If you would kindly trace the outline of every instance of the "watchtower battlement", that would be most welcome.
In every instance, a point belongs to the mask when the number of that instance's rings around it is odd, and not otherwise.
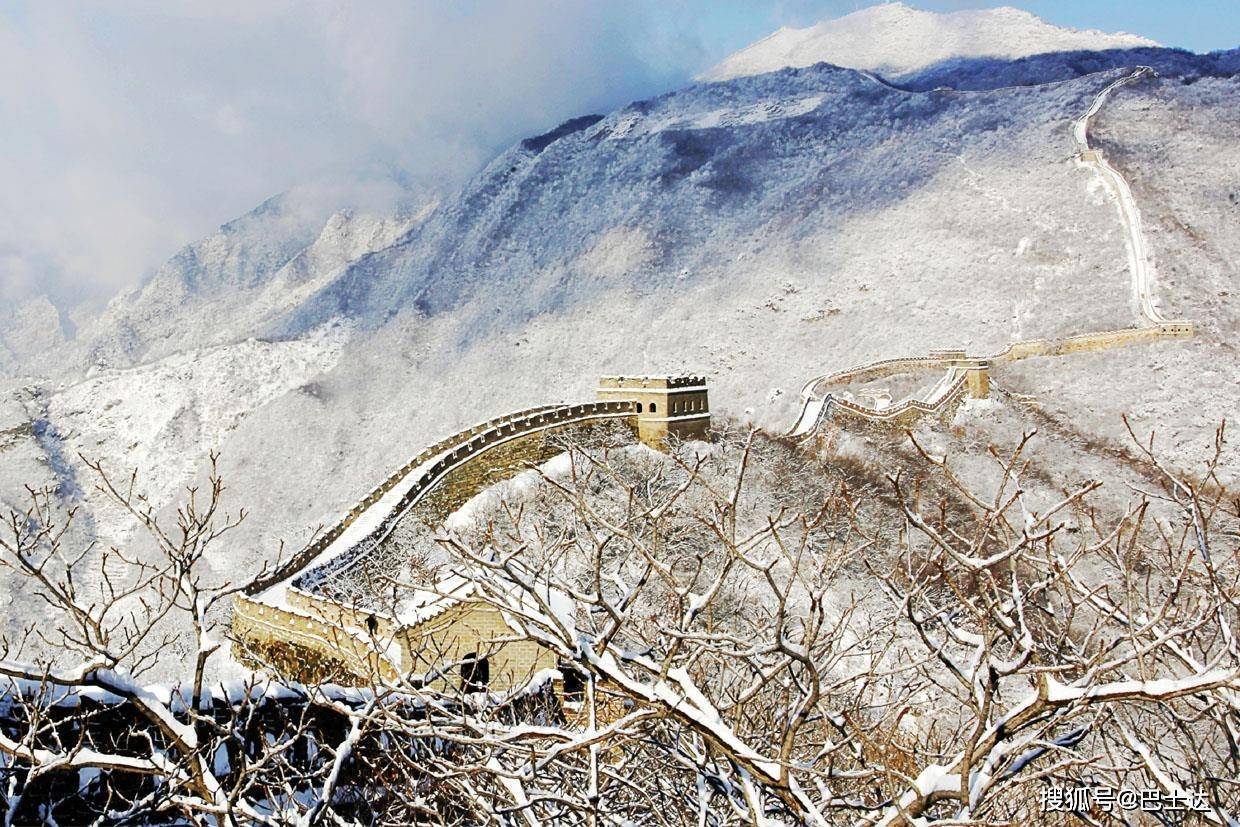
[[[664,389],[705,388],[706,384],[706,378],[701,376],[688,375],[686,376],[605,376],[600,379],[599,384],[600,388],[608,389],[617,388],[642,389]]]
[[[1168,337],[1180,337],[1185,338],[1193,336],[1195,332],[1195,326],[1192,322],[1184,320],[1168,320],[1158,323],[1158,329],[1160,334]]]
[[[607,376],[600,378],[596,396],[600,401],[631,400],[635,403],[639,439],[645,444],[658,449],[664,446],[668,437],[673,435],[680,439],[707,439],[709,434],[710,418],[707,384],[704,377],[693,375],[678,376]]]

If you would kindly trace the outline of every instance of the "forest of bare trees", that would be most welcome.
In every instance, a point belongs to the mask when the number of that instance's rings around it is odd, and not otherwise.
[[[1058,495],[1032,497],[1024,482],[1039,449],[1036,434],[991,454],[988,475],[968,474],[909,437],[903,461],[886,466],[818,454],[757,432],[729,429],[709,447],[689,443],[667,455],[619,445],[567,445],[571,467],[476,513],[469,526],[438,534],[437,564],[476,582],[478,598],[503,610],[514,637],[536,640],[561,666],[505,693],[374,673],[350,687],[292,684],[273,669],[222,682],[218,665],[232,662],[227,635],[228,599],[248,583],[220,581],[205,561],[227,553],[228,534],[245,513],[225,513],[227,494],[216,472],[170,516],[147,508],[134,477],[121,484],[95,465],[99,488],[144,527],[157,555],[75,547],[67,530],[73,518],[49,491],[32,491],[28,509],[5,518],[0,552],[6,575],[42,600],[56,619],[4,639],[0,672],[6,680],[0,719],[0,812],[7,823],[175,824],[826,825],[1238,823],[1240,785],[1240,501],[1214,473],[1225,439],[1198,465],[1164,459],[1152,437],[1132,434],[1138,483],[1104,480],[1052,486]],[[175,636],[191,641],[178,686],[148,686],[143,677]],[[1123,510],[1095,504],[1100,486],[1126,488]]]

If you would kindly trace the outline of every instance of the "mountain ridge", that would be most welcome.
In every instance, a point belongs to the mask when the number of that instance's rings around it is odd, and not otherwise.
[[[418,190],[406,195],[403,208],[387,215],[325,206],[303,225],[287,221],[281,203],[287,196],[274,196],[246,215],[222,225],[219,231],[182,249],[141,286],[118,295],[99,316],[78,323],[77,336],[66,336],[36,354],[7,347],[10,377],[23,372],[53,376],[105,365],[131,365],[199,344],[262,337],[294,337],[338,313],[353,314],[381,276],[382,262],[423,222],[443,219],[441,206],[462,199],[485,198],[487,189],[504,186],[504,165],[517,177],[528,161],[559,140],[602,128],[598,125],[625,112],[636,116],[695,87],[688,87],[621,108],[608,116],[582,116],[512,145],[454,193]],[[912,74],[904,82],[892,82],[896,88],[919,92],[952,84],[966,91],[1067,80],[1091,72],[1140,63],[1164,68],[1186,78],[1209,74],[1225,76],[1240,69],[1240,50],[1204,56],[1161,48],[1099,52],[1074,52],[1032,56],[1010,61],[985,59],[955,60]],[[252,320],[249,328],[232,333],[176,320],[160,326],[159,313],[180,308],[199,279],[218,286],[227,283],[240,289],[223,315]],[[344,236],[366,234],[367,227],[376,241],[337,258],[333,275],[295,279],[280,271],[301,256],[312,257],[314,244],[344,243]],[[391,291],[394,301],[408,300],[408,287]],[[777,69],[791,77],[811,67]],[[264,282],[285,276],[283,297],[277,284]],[[37,303],[26,311],[28,317],[39,317]],[[293,230],[272,228],[280,223],[297,225]],[[256,224],[262,229],[246,232],[248,224]],[[471,231],[485,236],[486,230],[474,226]],[[833,66],[846,74],[858,70]],[[257,286],[264,296],[250,295]]]

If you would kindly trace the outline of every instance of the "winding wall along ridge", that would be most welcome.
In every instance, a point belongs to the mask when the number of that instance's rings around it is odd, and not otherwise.
[[[480,454],[504,442],[551,428],[592,421],[632,416],[635,412],[634,402],[624,400],[611,400],[574,405],[548,406],[508,416],[461,433],[469,435],[467,439],[448,445],[438,460],[423,472],[402,497],[398,504],[374,529],[352,546],[309,570],[291,585],[302,588],[313,585],[307,578],[339,575],[355,564],[384,540],[409,510],[432,493],[450,472],[477,458]],[[432,451],[423,464],[437,454]],[[375,501],[368,497],[366,503],[371,505]]]
[[[563,405],[544,405],[499,416],[455,433],[425,448],[393,473],[382,483],[370,492],[340,519],[306,547],[265,577],[252,583],[245,593],[257,594],[280,582],[296,575],[309,565],[349,527],[364,512],[410,473],[453,446],[467,441],[478,434],[500,426],[507,422],[528,418],[542,412],[554,409]]]
[[[377,667],[387,672],[397,667],[392,656],[377,651],[366,624],[373,621],[389,636],[399,625],[397,620],[384,612],[360,608],[336,597],[328,599],[314,592],[327,579],[342,575],[373,553],[407,513],[436,494],[451,475],[498,447],[545,432],[619,419],[636,420],[636,403],[631,400],[608,400],[574,405],[549,405],[509,414],[463,430],[424,449],[365,498],[319,539],[278,571],[278,577],[266,577],[263,586],[233,599],[233,636],[251,645],[270,650],[269,642],[294,643],[342,671],[364,676]],[[334,552],[330,547],[364,514],[419,468],[423,469],[395,503],[389,503],[381,519],[361,537]],[[296,659],[285,665],[297,669]]]
[[[1088,111],[1074,123],[1073,136],[1079,147],[1078,159],[1081,164],[1093,167],[1107,185],[1115,197],[1120,217],[1125,230],[1125,242],[1132,279],[1132,290],[1143,320],[1151,324],[1167,322],[1154,303],[1155,270],[1149,253],[1140,219],[1140,212],[1126,179],[1113,167],[1100,149],[1089,144],[1089,132],[1091,123],[1113,91],[1123,86],[1135,83],[1146,77],[1158,77],[1152,67],[1140,66],[1130,75],[1112,82],[1097,95]]]
[[[1114,347],[1166,337],[1186,337],[1194,334],[1194,326],[1190,321],[1165,319],[1154,302],[1154,270],[1141,225],[1139,210],[1127,181],[1109,162],[1101,150],[1089,144],[1090,125],[1115,89],[1157,75],[1151,67],[1140,66],[1129,74],[1110,83],[1094,97],[1088,110],[1073,123],[1073,137],[1078,146],[1078,163],[1095,168],[1115,196],[1123,225],[1133,291],[1139,310],[1141,327],[1078,334],[1061,339],[1017,340],[991,356],[965,357],[969,362],[1002,363],[1035,356],[1047,356]],[[802,389],[802,410],[787,435],[806,436],[813,433],[826,418],[842,413],[872,423],[905,422],[924,414],[942,410],[957,399],[963,391],[963,380],[958,380],[948,393],[933,402],[911,399],[887,408],[873,408],[837,397],[827,390],[830,386],[852,381],[867,381],[911,369],[945,367],[951,370],[950,360],[932,354],[926,357],[898,357],[875,361],[811,379]]]

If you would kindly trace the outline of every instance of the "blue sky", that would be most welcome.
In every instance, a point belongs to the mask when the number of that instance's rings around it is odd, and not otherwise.
[[[730,53],[784,25],[804,26],[869,5],[849,0],[371,0],[361,3],[317,0],[0,0],[0,181],[0,315],[13,301],[45,293],[60,305],[99,301],[136,283],[180,248],[277,193],[309,179],[331,175],[345,182],[366,181],[351,197],[383,200],[382,176],[392,169],[437,182],[457,181],[516,138],[542,131],[569,117],[611,108],[675,88]],[[1206,50],[1240,45],[1240,0],[1008,0],[1056,24],[1141,34],[1170,45]],[[1002,4],[925,0],[912,5],[938,12]]]

